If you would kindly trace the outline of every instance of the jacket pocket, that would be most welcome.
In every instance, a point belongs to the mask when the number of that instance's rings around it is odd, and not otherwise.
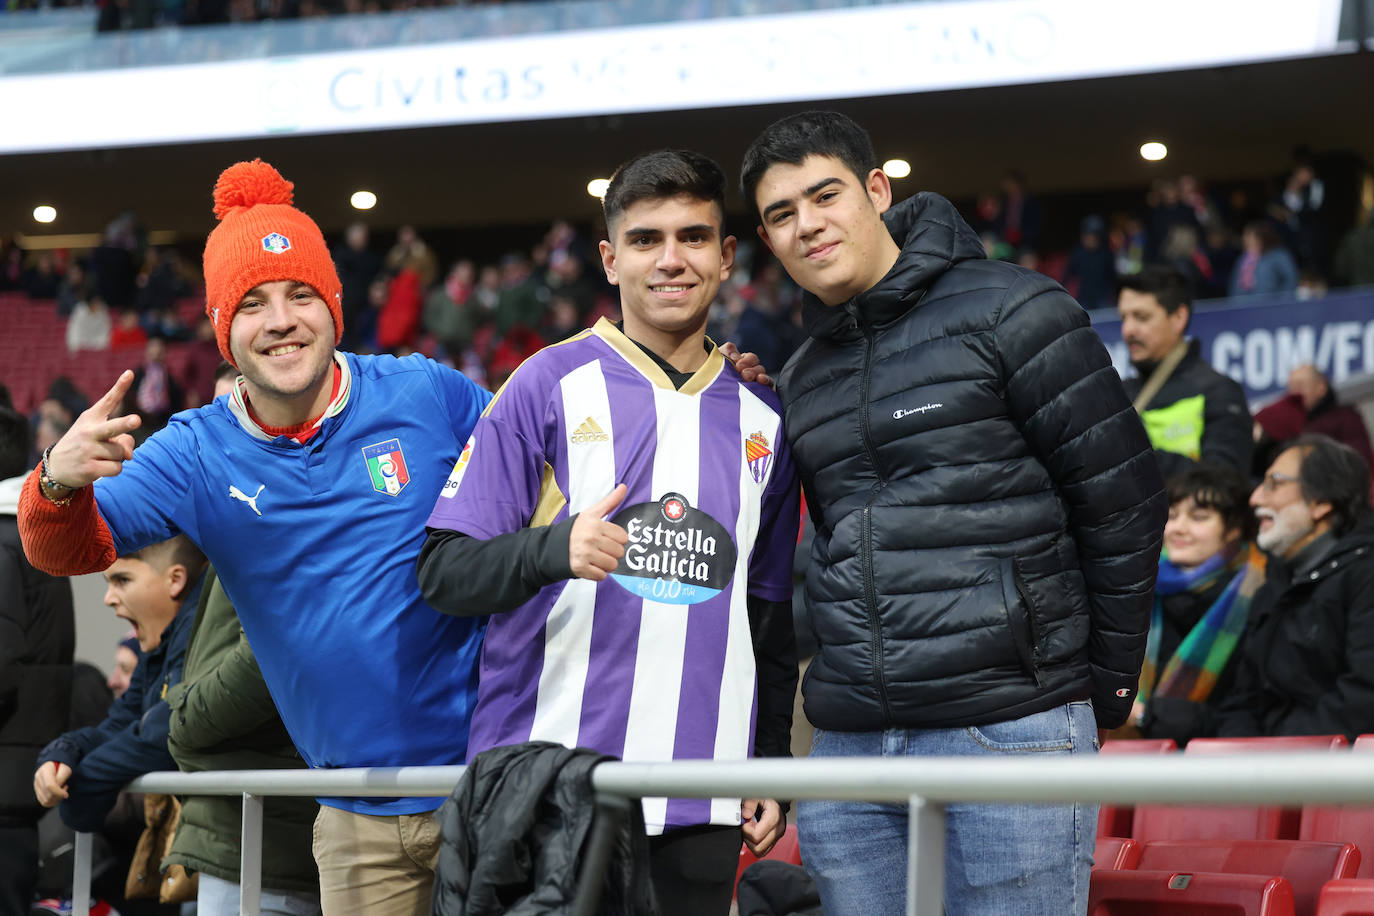
[[[998,560],[1004,611],[1006,615],[1009,630],[1021,667],[1026,674],[1035,680],[1037,685],[1041,684],[1041,677],[1035,662],[1035,626],[1032,608],[1019,584],[1014,558],[1005,557]]]
[[[1012,561],[1015,588],[1025,606],[1030,628],[1034,663],[1041,668],[1049,668],[1081,658],[1087,644],[1090,618],[1085,588],[1071,540],[1059,534],[1050,545],[1039,551],[1016,556]]]

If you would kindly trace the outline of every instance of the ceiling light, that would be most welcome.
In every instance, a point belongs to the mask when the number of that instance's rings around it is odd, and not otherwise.
[[[911,167],[909,162],[903,159],[890,159],[883,163],[882,170],[891,178],[899,179],[908,177],[911,172]]]
[[[54,207],[47,205],[41,205],[34,208],[32,213],[34,220],[41,223],[51,223],[56,219],[57,213]]]
[[[609,179],[601,178],[597,178],[588,182],[586,189],[589,195],[599,199],[603,199],[607,192],[610,183]]]
[[[1148,161],[1159,161],[1164,159],[1168,153],[1167,147],[1162,142],[1156,141],[1150,141],[1141,145],[1139,152],[1142,158]]]
[[[375,193],[365,190],[360,190],[353,193],[350,198],[350,203],[355,209],[362,210],[370,210],[377,204],[377,197]]]

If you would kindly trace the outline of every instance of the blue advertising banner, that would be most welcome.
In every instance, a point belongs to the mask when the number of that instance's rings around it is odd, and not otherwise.
[[[1263,297],[1237,304],[1233,300],[1218,307],[1200,303],[1187,334],[1201,342],[1203,356],[1218,370],[1241,383],[1252,403],[1268,401],[1285,389],[1289,372],[1299,364],[1313,364],[1336,385],[1351,377],[1374,372],[1374,287],[1333,292],[1320,299],[1300,300],[1290,296],[1281,298]],[[1093,326],[1106,344],[1115,367],[1125,377],[1133,373],[1121,334],[1121,323],[1114,309],[1090,312]]]

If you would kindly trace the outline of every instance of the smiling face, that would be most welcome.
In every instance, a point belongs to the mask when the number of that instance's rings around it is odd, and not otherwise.
[[[112,609],[117,617],[129,622],[133,627],[141,649],[145,654],[157,648],[165,629],[175,617],[180,607],[178,597],[186,580],[186,568],[179,564],[173,564],[161,571],[142,559],[131,558],[118,558],[103,574],[108,586],[103,602]]]
[[[1195,568],[1240,538],[1240,532],[1234,529],[1227,530],[1221,514],[1217,509],[1199,506],[1190,495],[1170,505],[1164,536],[1170,562],[1183,569]]]
[[[795,282],[828,305],[838,305],[873,287],[891,268],[900,253],[880,215],[892,204],[891,187],[885,173],[875,168],[862,180],[836,156],[807,155],[799,165],[776,163],[764,171],[755,190],[755,203],[762,218],[758,233]]]
[[[259,285],[247,293],[238,303],[230,329],[230,350],[245,381],[250,403],[264,423],[273,426],[292,426],[320,415],[328,405],[331,390],[335,326],[328,306],[311,286],[294,281],[275,281]]]
[[[1303,454],[1297,449],[1290,448],[1279,455],[1269,469],[1261,483],[1254,490],[1250,501],[1259,520],[1259,532],[1255,541],[1262,550],[1279,557],[1291,558],[1319,536],[1330,528],[1332,507],[1328,502],[1309,503],[1304,496],[1299,478]]]
[[[722,281],[728,278],[734,261],[736,239],[722,236],[722,214],[716,204],[684,193],[664,198],[643,199],[628,205],[609,228],[612,239],[599,243],[603,266],[609,283],[619,286],[625,334],[663,355],[677,350],[684,341],[704,334],[708,312]]]

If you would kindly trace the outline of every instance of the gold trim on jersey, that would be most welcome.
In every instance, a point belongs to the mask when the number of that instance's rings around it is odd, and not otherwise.
[[[553,467],[546,461],[544,469],[539,496],[527,527],[534,528],[550,525],[567,503],[566,497],[557,486]]]
[[[657,387],[691,396],[701,393],[716,380],[726,362],[715,343],[706,338],[712,349],[702,366],[698,368],[680,389],[673,385],[665,372],[633,340],[629,338],[608,319],[602,316],[591,330],[604,340],[628,363]]]

